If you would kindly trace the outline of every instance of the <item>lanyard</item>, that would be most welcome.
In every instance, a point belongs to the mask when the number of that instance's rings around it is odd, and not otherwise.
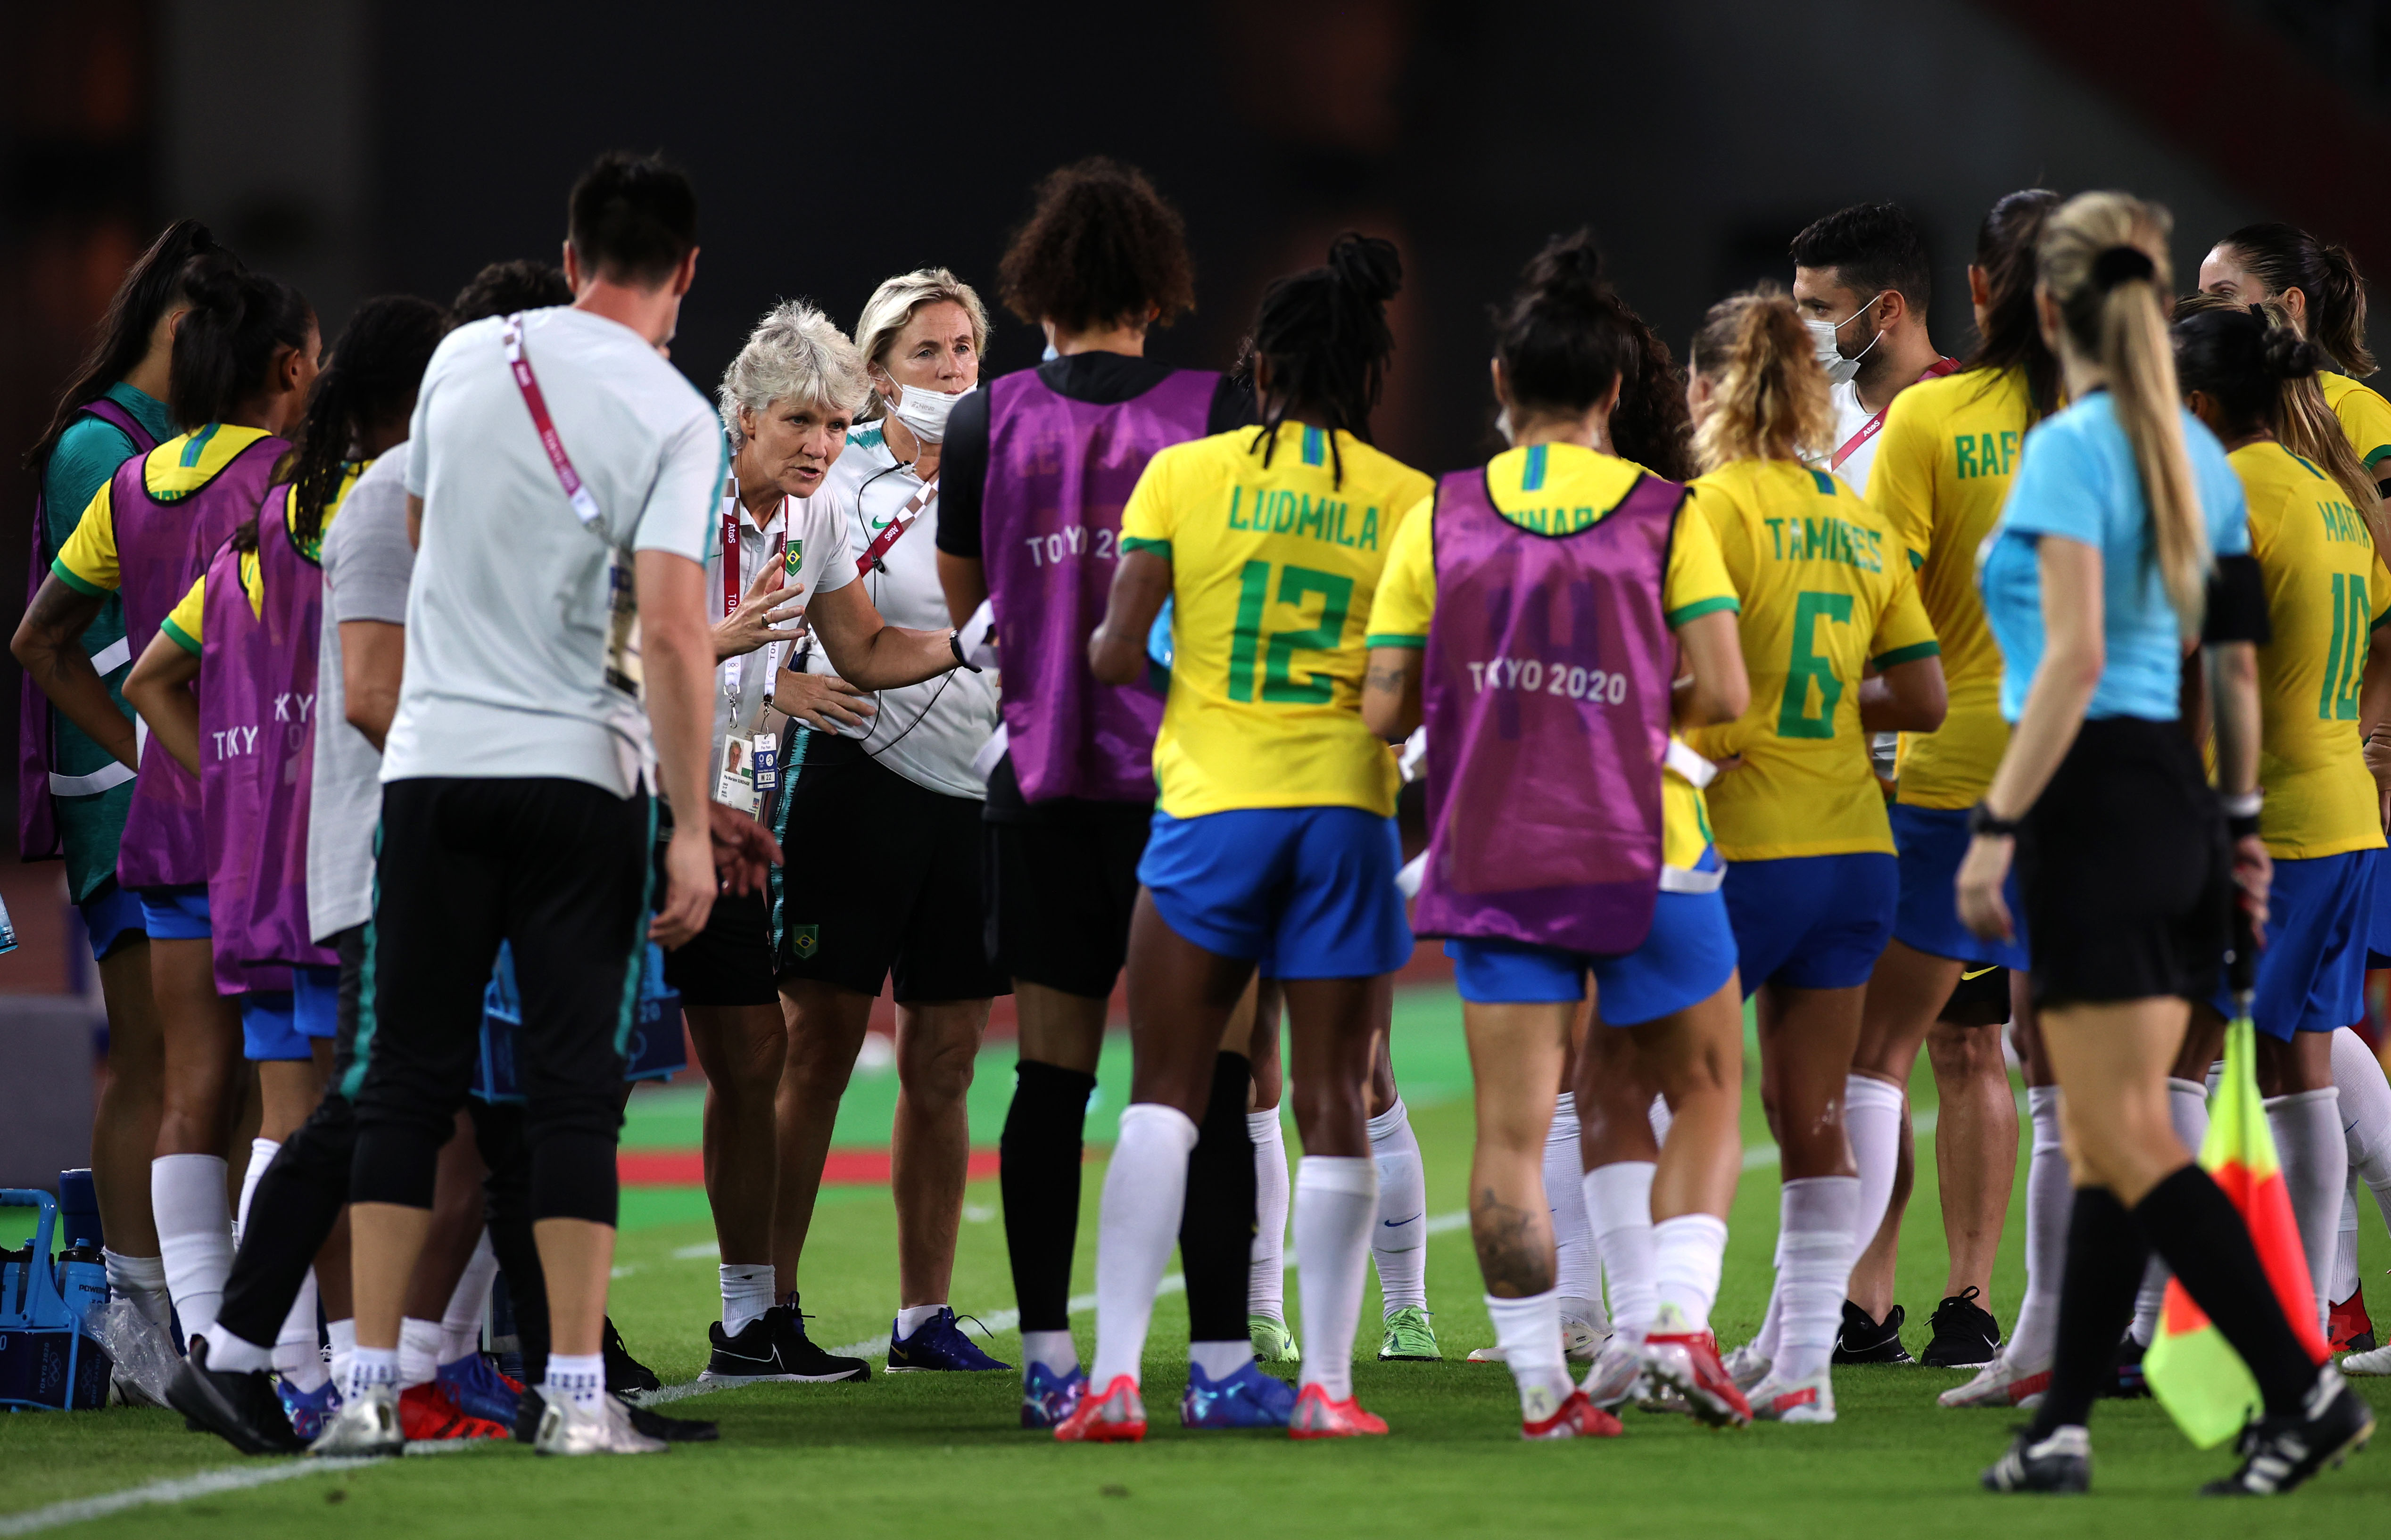
[[[738,497],[735,477],[726,477],[722,501],[721,562],[724,594],[724,619],[729,619],[740,608],[747,577],[740,523],[743,508]],[[745,665],[744,658],[726,659],[720,669],[725,692],[735,723],[740,708],[740,683]],[[769,706],[781,643],[769,642],[763,648],[765,670],[765,702]],[[774,516],[783,526],[768,559],[777,564],[787,541],[786,524],[787,498],[782,498]]]
[[[587,527],[596,527],[602,516],[597,502],[572,465],[549,411],[532,368],[523,350],[522,312],[507,316],[502,336],[506,359],[556,476],[577,517]]]
[[[1890,402],[1887,407],[1880,410],[1834,453],[1829,463],[1829,469],[1834,470],[1881,430],[1890,409]],[[1948,358],[1939,358],[1922,372],[1918,380],[1948,375],[1958,367],[1958,361]]]
[[[858,576],[869,574],[886,553],[918,520],[937,494],[937,481],[935,476],[910,499],[858,560]]]

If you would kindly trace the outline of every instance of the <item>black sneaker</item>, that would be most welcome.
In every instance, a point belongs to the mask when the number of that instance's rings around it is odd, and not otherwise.
[[[2111,1377],[2098,1392],[2103,1398],[2128,1399],[2149,1398],[2152,1393],[2143,1372],[2143,1357],[2148,1349],[2128,1332],[2120,1343],[2113,1361]]]
[[[1868,1364],[1915,1367],[1916,1361],[1901,1343],[1900,1331],[1906,1318],[1905,1307],[1894,1303],[1880,1324],[1849,1299],[1842,1306],[1842,1322],[1830,1357],[1833,1365]]]
[[[758,1382],[832,1382],[867,1380],[871,1371],[864,1360],[834,1356],[810,1342],[805,1332],[802,1316],[793,1306],[774,1305],[734,1336],[727,1335],[717,1321],[708,1328],[713,1351],[707,1367],[699,1377],[699,1384],[731,1387]]]
[[[1929,1319],[1932,1337],[1919,1360],[1926,1367],[1944,1368],[1979,1367],[1995,1360],[2003,1343],[1997,1319],[1975,1302],[1981,1298],[1981,1289],[1971,1285],[1959,1295],[1943,1298]]]
[[[650,1409],[626,1404],[628,1419],[635,1431],[668,1443],[718,1441],[718,1425],[716,1421],[666,1417]],[[513,1431],[514,1442],[529,1444],[536,1443],[538,1426],[545,1410],[545,1403],[536,1389],[527,1387],[521,1398]]]
[[[207,1367],[208,1342],[196,1338],[165,1393],[169,1405],[186,1416],[187,1425],[195,1431],[215,1433],[245,1455],[304,1453],[310,1443],[294,1431],[270,1377],[263,1372],[215,1371]]]
[[[1982,1485],[1993,1492],[2081,1493],[2088,1491],[2090,1473],[2089,1431],[2080,1425],[2061,1426],[2047,1436],[2037,1440],[2030,1430],[2021,1430],[2009,1451],[1981,1473]]]
[[[2244,1464],[2232,1475],[2203,1486],[2203,1495],[2275,1495],[2289,1492],[2327,1466],[2338,1467],[2349,1454],[2364,1446],[2375,1428],[2372,1409],[2346,1383],[2331,1365],[2322,1367],[2298,1415],[2257,1419],[2243,1432],[2240,1446]]]
[[[662,1388],[662,1382],[654,1373],[630,1354],[610,1315],[605,1319],[602,1350],[607,1392],[630,1404]]]

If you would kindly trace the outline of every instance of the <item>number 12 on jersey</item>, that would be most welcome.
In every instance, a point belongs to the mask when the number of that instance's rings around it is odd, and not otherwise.
[[[1257,672],[1260,674],[1260,699],[1265,702],[1324,704],[1332,700],[1333,682],[1327,674],[1307,674],[1299,680],[1292,674],[1293,656],[1299,650],[1334,650],[1339,647],[1352,596],[1353,578],[1289,564],[1278,570],[1274,602],[1299,608],[1313,597],[1320,601],[1317,625],[1264,634],[1261,621],[1272,597],[1272,563],[1255,560],[1244,563],[1240,574],[1240,592],[1228,670],[1229,699],[1247,703],[1255,699]]]

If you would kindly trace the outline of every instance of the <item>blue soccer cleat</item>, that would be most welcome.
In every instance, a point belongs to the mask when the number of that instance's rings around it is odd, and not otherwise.
[[[1013,1366],[992,1358],[968,1341],[958,1326],[955,1312],[943,1306],[936,1315],[905,1339],[895,1338],[896,1322],[892,1319],[892,1339],[887,1356],[887,1372],[1007,1370]]]
[[[513,1428],[520,1409],[520,1395],[498,1374],[485,1355],[477,1351],[451,1363],[437,1367],[437,1383],[447,1391],[459,1410],[470,1416]]]
[[[1200,1367],[1191,1363],[1181,1409],[1182,1425],[1191,1429],[1272,1428],[1287,1427],[1297,1397],[1295,1390],[1285,1381],[1262,1371],[1258,1363],[1249,1362],[1219,1382],[1209,1380]]]
[[[314,1392],[299,1392],[286,1380],[277,1380],[277,1390],[292,1429],[299,1436],[311,1442],[319,1436],[340,1408],[342,1401],[336,1385],[330,1379]]]
[[[1025,1374],[1020,1425],[1026,1429],[1049,1429],[1060,1425],[1075,1412],[1087,1392],[1088,1382],[1083,1369],[1077,1367],[1059,1378],[1043,1364],[1031,1363]]]

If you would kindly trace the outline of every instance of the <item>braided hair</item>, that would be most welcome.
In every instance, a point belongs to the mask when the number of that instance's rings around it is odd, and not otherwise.
[[[1282,424],[1297,409],[1325,417],[1335,485],[1341,486],[1342,467],[1335,435],[1340,430],[1364,443],[1372,442],[1369,418],[1383,391],[1386,366],[1395,346],[1384,307],[1402,287],[1402,266],[1395,245],[1383,238],[1348,232],[1332,243],[1325,265],[1281,276],[1267,288],[1238,373],[1251,382],[1259,361],[1269,361],[1272,397],[1252,446],[1262,449],[1264,467],[1269,466]]]
[[[337,496],[353,447],[367,429],[409,413],[428,361],[449,327],[448,313],[433,302],[410,295],[388,295],[367,300],[354,314],[314,384],[290,478],[295,493],[294,531],[303,545],[312,547],[320,537],[326,512]]]

